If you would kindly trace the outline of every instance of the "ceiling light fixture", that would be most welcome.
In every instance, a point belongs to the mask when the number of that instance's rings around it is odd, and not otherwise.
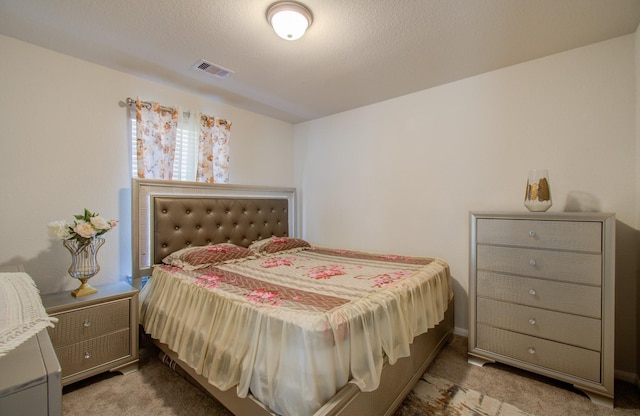
[[[305,6],[297,2],[285,1],[272,4],[268,9],[266,16],[269,23],[270,23],[277,35],[286,40],[295,40],[301,38],[305,33],[308,27],[312,24],[313,18],[310,10]]]

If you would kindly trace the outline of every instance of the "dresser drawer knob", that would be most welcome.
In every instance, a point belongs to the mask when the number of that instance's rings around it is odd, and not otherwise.
[[[83,326],[87,328],[91,326],[91,322],[89,320],[85,320],[83,323]]]
[[[529,259],[529,264],[533,267],[535,267],[537,263],[536,260],[532,259],[530,261]]]
[[[536,290],[532,289],[531,288],[528,292],[531,296],[535,296],[536,294]]]
[[[89,353],[88,351],[84,353],[84,359],[89,359],[91,356],[90,351]]]
[[[534,318],[530,318],[532,319],[529,319],[529,323],[532,325],[535,325],[536,324],[536,320]]]
[[[535,231],[531,230],[530,232],[529,230],[529,236],[531,237],[535,237],[536,235]]]
[[[536,351],[534,347],[530,347],[528,350],[529,353],[533,355],[534,353],[535,355]]]

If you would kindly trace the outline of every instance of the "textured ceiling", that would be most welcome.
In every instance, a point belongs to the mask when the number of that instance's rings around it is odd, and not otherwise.
[[[640,22],[640,0],[303,0],[315,17],[306,35],[298,41],[286,41],[277,37],[267,23],[265,13],[272,0],[0,0],[0,33],[111,68],[192,91],[218,101],[293,123],[322,117],[541,57],[635,32]],[[234,71],[233,75],[223,80],[191,68],[201,58]]]

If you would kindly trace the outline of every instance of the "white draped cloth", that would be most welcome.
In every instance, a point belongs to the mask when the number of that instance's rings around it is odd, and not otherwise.
[[[448,265],[440,259],[409,258],[325,249],[315,249],[293,253],[284,253],[191,271],[168,266],[156,267],[150,281],[141,292],[141,321],[146,331],[177,353],[179,357],[222,391],[235,386],[240,397],[251,393],[278,414],[302,416],[311,415],[348,382],[356,383],[364,392],[378,388],[385,355],[391,365],[399,358],[407,356],[413,339],[438,324],[443,318],[449,301],[453,296]]]
[[[53,327],[58,318],[48,316],[40,298],[39,292],[33,280],[26,272],[14,272],[10,273],[0,273],[0,358],[42,330],[48,327]]]

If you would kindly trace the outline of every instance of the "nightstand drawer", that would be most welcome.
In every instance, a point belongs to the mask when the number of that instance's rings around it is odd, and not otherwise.
[[[556,312],[483,298],[477,298],[477,321],[498,328],[547,339],[597,351],[601,350],[601,320]]]
[[[119,371],[124,374],[137,370],[138,356],[138,291],[126,282],[118,282],[97,286],[98,292],[87,296],[73,297],[66,291],[43,295],[43,303],[49,315],[60,319],[54,328],[49,328],[49,332],[62,369],[62,386],[70,384],[105,371]]]
[[[477,296],[521,304],[534,307],[575,314],[599,319],[601,315],[601,287],[590,286],[507,275],[483,271],[477,271]]]
[[[94,368],[131,355],[130,335],[129,328],[118,332],[74,344],[55,349],[62,368],[62,377],[64,378],[74,374],[89,370]]]
[[[600,353],[551,341],[490,327],[483,324],[477,324],[477,344],[478,348],[531,364],[599,383],[601,379],[600,370]]]
[[[535,277],[540,277],[548,279],[600,286],[602,281],[602,260],[600,254],[594,254],[505,247],[486,245],[477,245],[477,269]]]
[[[52,315],[59,319],[58,323],[49,332],[52,342],[55,347],[60,347],[76,343],[76,342],[100,336],[124,329],[128,329],[130,325],[130,303],[129,298],[110,302]]]
[[[545,221],[517,219],[479,219],[477,223],[478,235],[477,243],[493,244],[525,247],[581,251],[601,253],[602,225],[597,222],[565,221]]]

